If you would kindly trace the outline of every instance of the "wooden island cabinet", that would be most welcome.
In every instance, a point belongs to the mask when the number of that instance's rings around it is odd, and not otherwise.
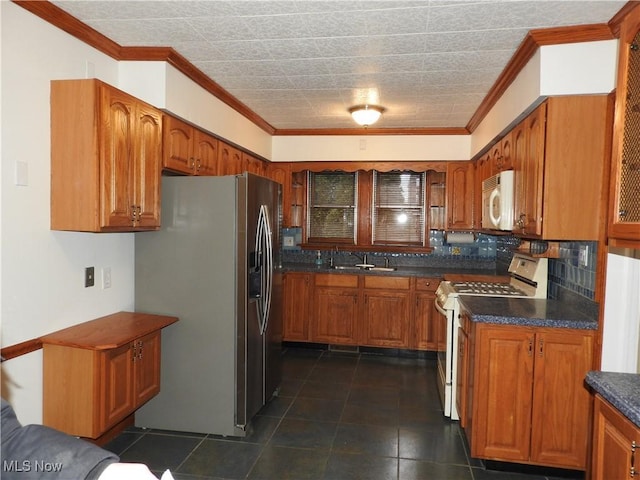
[[[107,440],[121,428],[136,410],[160,391],[160,375],[161,329],[177,321],[177,317],[127,312],[122,312],[73,326],[41,337],[43,345],[43,424],[72,435],[96,440],[100,443]]]
[[[462,338],[459,342],[458,389],[457,405],[462,409],[461,419],[474,458],[582,470],[586,469],[589,426],[590,399],[588,390],[582,385],[586,374],[592,367],[594,331],[588,330],[465,322],[463,313]]]
[[[640,428],[634,424],[601,396],[596,394],[594,404],[594,413],[593,434],[591,456],[591,480],[627,479],[631,480],[639,475],[640,469],[640,459],[638,451],[640,447]]]

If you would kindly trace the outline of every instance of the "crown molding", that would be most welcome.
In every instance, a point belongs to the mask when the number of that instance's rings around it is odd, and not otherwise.
[[[359,128],[341,128],[319,129],[276,129],[274,135],[279,136],[301,136],[310,135],[319,136],[323,135],[327,136],[332,135],[352,135],[356,136],[375,135],[467,135],[470,133],[465,127],[449,127],[417,128],[367,128],[361,127]]]
[[[615,37],[607,24],[593,24],[589,25],[564,27],[531,30],[520,45],[468,123],[466,127],[472,134],[486,116],[540,47],[546,45],[552,45],[614,39]]]
[[[629,1],[607,24],[598,24],[540,29],[530,31],[517,50],[465,127],[437,128],[368,128],[310,129],[276,129],[245,105],[198,69],[185,58],[170,47],[123,47],[53,4],[46,0],[11,0],[16,4],[91,46],[117,60],[142,61],[165,61],[171,65],[207,91],[270,135],[465,135],[473,133],[478,126],[504,93],[540,46],[606,40],[618,38],[622,21],[633,9],[638,8],[640,2]]]
[[[119,61],[165,61],[217,98],[242,115],[269,134],[274,134],[275,129],[267,122],[215,82],[205,75],[185,58],[173,49],[169,47],[123,47],[53,4],[45,0],[11,0],[25,9],[103,53]]]

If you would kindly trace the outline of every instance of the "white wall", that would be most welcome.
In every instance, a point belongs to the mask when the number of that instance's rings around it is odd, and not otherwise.
[[[432,136],[375,135],[367,136],[274,136],[272,142],[273,157],[274,161],[412,161],[469,160],[470,135]]]
[[[479,152],[533,104],[538,100],[540,93],[540,63],[541,57],[538,50],[518,75],[478,126],[472,135],[470,159]]]
[[[545,46],[540,49],[541,61],[540,95],[546,96],[571,94],[575,95],[586,94],[608,93],[615,89],[617,73],[617,56],[618,40],[613,40]]]
[[[601,370],[608,371],[634,373],[640,373],[639,341],[640,337],[640,259],[621,254],[608,253],[607,258],[607,264],[604,321]]]
[[[2,261],[0,265],[2,282],[1,299],[1,339],[3,347],[32,339],[67,326],[121,310],[133,309],[133,234],[98,235],[50,231],[49,226],[50,162],[49,89],[50,79],[85,78],[88,61],[95,75],[110,83],[117,82],[118,66],[116,62],[73,38],[10,2],[1,2],[2,91],[1,194]],[[3,363],[3,374],[12,381],[11,398],[22,423],[41,422],[42,394],[42,368],[41,351]],[[113,287],[107,291],[98,286],[84,289],[83,276],[85,266],[94,266],[98,272],[104,265],[112,268]],[[22,162],[27,170],[27,186],[17,186],[15,180],[16,162]]]
[[[617,66],[617,40],[602,41],[543,46],[537,51],[474,132],[472,136],[470,159],[479,152],[497,136],[515,123],[537,103],[545,97],[574,94],[607,94],[615,89]]]
[[[193,123],[231,142],[241,146],[267,159],[271,159],[271,136],[246,118],[206,91],[172,66],[162,62],[128,62],[120,62],[120,88],[143,100]]]

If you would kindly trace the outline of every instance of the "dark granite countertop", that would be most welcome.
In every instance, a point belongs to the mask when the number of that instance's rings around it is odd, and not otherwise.
[[[638,427],[640,427],[640,374],[608,372],[598,371],[592,371],[587,373],[586,382],[589,386],[623,414],[627,418]]]
[[[398,276],[434,277],[443,279],[448,275],[506,275],[495,272],[497,270],[489,269],[448,268],[444,267],[418,267],[400,266],[392,271],[367,270],[363,269],[344,269],[346,270],[332,269],[327,264],[319,267],[306,263],[284,263],[280,271],[287,272],[331,273],[334,274],[360,274],[375,275]]]
[[[598,328],[598,310],[596,302],[592,302],[576,301],[540,299],[493,297],[463,295],[459,297],[461,303],[470,314],[472,322],[541,327],[568,328],[594,330]]]

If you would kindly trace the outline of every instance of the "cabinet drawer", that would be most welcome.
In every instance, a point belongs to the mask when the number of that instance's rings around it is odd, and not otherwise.
[[[440,278],[432,278],[426,277],[428,278],[416,278],[416,290],[427,291],[435,291],[437,288],[441,280]]]
[[[315,286],[327,286],[348,287],[357,288],[358,284],[358,275],[327,274],[315,274]]]
[[[376,276],[364,276],[364,282],[365,288],[370,288],[408,290],[410,287],[410,277],[398,277]]]

